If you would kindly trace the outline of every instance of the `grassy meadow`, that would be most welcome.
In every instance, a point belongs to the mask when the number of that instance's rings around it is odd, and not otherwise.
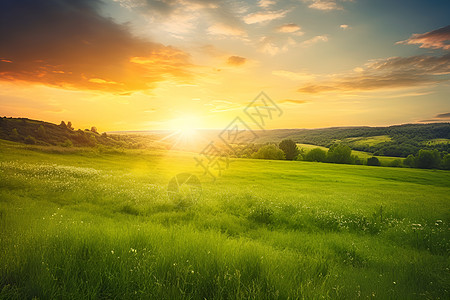
[[[359,298],[396,299],[448,299],[450,286],[449,232],[450,212],[450,171],[314,163],[299,161],[280,161],[233,159],[221,178],[214,181],[195,167],[194,154],[173,151],[86,149],[27,146],[0,140],[0,299],[78,299],[82,298],[133,299],[351,299]],[[199,199],[168,196],[167,185],[170,179],[180,172],[191,172],[202,180],[203,196]]]

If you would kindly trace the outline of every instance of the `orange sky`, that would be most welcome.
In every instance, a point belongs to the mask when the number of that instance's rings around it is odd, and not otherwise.
[[[445,12],[450,9],[449,1],[437,1],[433,7],[420,1],[378,1],[372,4],[362,0],[346,1],[334,0],[256,1],[175,0],[171,1],[89,0],[5,0],[0,5],[0,114],[4,116],[25,117],[58,123],[62,120],[71,121],[77,129],[95,126],[101,131],[195,128],[223,128],[236,117],[243,114],[243,109],[263,90],[283,111],[283,115],[266,124],[267,128],[306,128],[359,125],[386,125],[425,121],[448,121],[450,58],[450,27]],[[407,8],[399,2],[409,3]]]

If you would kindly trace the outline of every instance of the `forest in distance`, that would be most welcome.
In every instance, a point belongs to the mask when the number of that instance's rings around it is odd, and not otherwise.
[[[450,123],[432,123],[430,124],[410,124],[382,127],[342,127],[315,129],[277,129],[257,132],[258,137],[250,142],[241,142],[231,151],[226,147],[221,147],[224,156],[241,158],[301,160],[322,162],[352,164],[363,164],[376,166],[432,168],[450,169]],[[59,125],[41,121],[24,118],[12,118],[2,117],[0,121],[0,138],[7,140],[40,146],[61,146],[66,148],[81,147],[99,148],[102,152],[120,149],[174,149],[188,151],[198,151],[198,144],[195,149],[178,145],[176,139],[178,134],[168,131],[106,132],[100,133],[94,125],[89,129],[75,129],[70,121],[66,122],[62,121]],[[216,140],[220,130],[198,130],[198,135],[205,135],[204,139]]]

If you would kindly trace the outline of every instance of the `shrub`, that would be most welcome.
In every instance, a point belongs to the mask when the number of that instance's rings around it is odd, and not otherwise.
[[[279,145],[279,148],[284,152],[286,160],[295,160],[299,153],[298,147],[294,141],[290,139],[284,139],[286,140],[281,141]]]
[[[68,139],[67,139],[64,141],[65,142],[60,145],[63,147],[72,147],[73,145],[72,141]]]
[[[415,156],[411,154],[409,155],[408,155],[406,159],[403,162],[404,165],[410,167],[415,167],[416,161],[415,157],[413,157]]]
[[[24,142],[27,144],[33,145],[37,143],[35,142],[37,142],[35,138],[29,135],[25,138]]]
[[[345,164],[349,164],[352,162],[351,153],[351,149],[349,146],[341,144],[333,144],[328,151],[327,155],[327,159],[329,162],[336,163]]]
[[[417,167],[422,168],[430,169],[431,168],[437,168],[440,164],[440,155],[438,151],[436,150],[430,151],[432,150],[428,150],[420,149],[416,161],[416,163]]]
[[[325,162],[327,157],[327,153],[323,150],[319,148],[315,148],[311,150],[305,155],[304,160],[309,161],[321,162]]]
[[[450,154],[447,154],[443,157],[442,162],[442,168],[446,170],[450,170]]]
[[[280,160],[285,159],[285,155],[284,152],[275,145],[266,145],[262,147],[257,151],[257,152],[253,154],[253,158],[259,159],[263,159]]]
[[[402,163],[403,162],[399,159],[394,159],[396,160],[391,161],[388,166],[391,167],[401,167]]]
[[[367,165],[370,166],[380,166],[381,164],[377,157],[371,157],[367,159]]]

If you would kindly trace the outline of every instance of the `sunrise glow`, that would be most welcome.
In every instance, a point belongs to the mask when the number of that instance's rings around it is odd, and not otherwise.
[[[122,0],[99,1],[63,1],[44,2],[34,0],[32,9],[7,0],[0,18],[9,25],[1,28],[0,71],[0,113],[4,116],[33,118],[56,123],[70,119],[76,128],[89,128],[94,125],[101,131],[128,130],[182,130],[184,135],[191,135],[194,128],[222,128],[238,115],[263,90],[286,112],[267,128],[306,128],[365,125],[372,126],[447,120],[438,116],[449,112],[449,46],[448,1],[436,1],[429,5],[416,1],[408,1],[407,8],[387,0],[379,1],[304,0],[292,1],[139,1]]]

